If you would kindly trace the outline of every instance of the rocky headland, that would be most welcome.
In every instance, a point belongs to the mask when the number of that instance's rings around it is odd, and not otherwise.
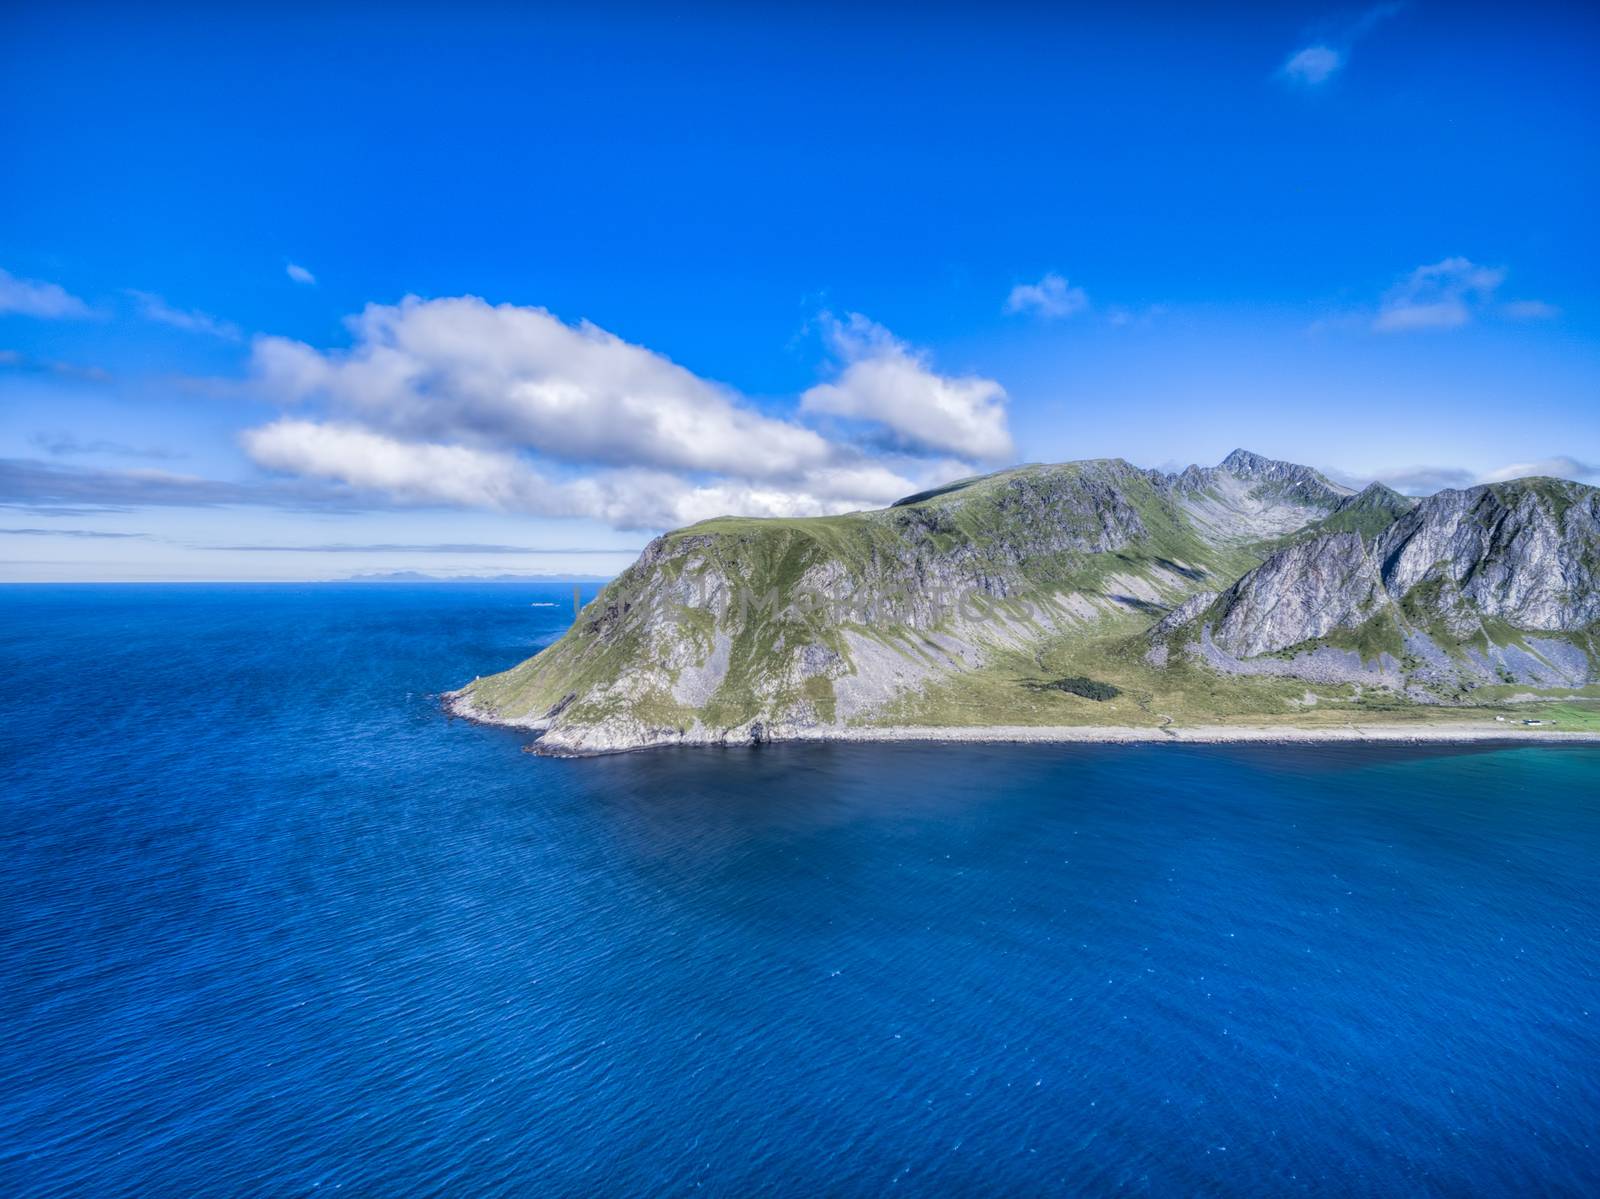
[[[914,495],[881,510],[806,519],[719,518],[660,536],[584,610],[563,638],[528,661],[447,695],[449,709],[466,717],[538,731],[543,752],[592,753],[670,744],[731,744],[783,739],[971,738],[1001,740],[1442,739],[1582,735],[1600,687],[1600,489],[1543,477],[1408,498],[1376,484],[1357,493],[1308,468],[1239,450],[1217,465],[1164,474],[1114,459],[1019,467]],[[1560,716],[1536,716],[1530,704],[1568,705]]]

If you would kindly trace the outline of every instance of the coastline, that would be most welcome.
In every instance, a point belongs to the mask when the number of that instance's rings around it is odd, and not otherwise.
[[[457,691],[440,696],[446,712],[474,723],[540,734],[528,749],[544,756],[584,757],[676,746],[723,747],[769,743],[848,743],[1175,744],[1441,744],[1496,743],[1561,745],[1600,745],[1600,730],[1567,730],[1485,721],[1441,721],[1433,723],[1357,722],[1322,727],[1268,724],[1161,726],[1035,726],[1013,725],[973,726],[745,726],[720,732],[699,727],[656,736],[631,734],[608,738],[604,729],[550,729],[546,720],[507,721],[486,713]]]
[[[1464,722],[1441,722],[1433,725],[1361,724],[1320,728],[1280,725],[1211,725],[1151,727],[1123,726],[892,726],[853,728],[774,736],[772,740],[797,740],[886,742],[907,741],[1021,743],[1086,743],[1091,744],[1158,743],[1221,744],[1232,743],[1402,743],[1523,742],[1555,744],[1600,744],[1600,732],[1514,726],[1490,726]]]

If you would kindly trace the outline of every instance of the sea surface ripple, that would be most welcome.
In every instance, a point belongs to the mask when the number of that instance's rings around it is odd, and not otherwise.
[[[519,660],[558,634],[572,609],[561,585],[353,585],[0,588],[0,852],[0,1193],[19,1196],[212,1195],[885,1195],[1461,1195],[1600,1194],[1600,750],[1579,748],[798,745],[551,760],[522,753],[522,736],[445,718],[435,693]]]

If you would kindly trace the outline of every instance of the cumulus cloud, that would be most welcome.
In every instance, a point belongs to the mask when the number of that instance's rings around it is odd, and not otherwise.
[[[91,310],[85,302],[56,284],[19,278],[0,268],[0,314],[17,314],[49,319],[81,318],[91,316]]]
[[[239,328],[233,324],[197,310],[183,310],[172,307],[160,296],[153,293],[127,288],[127,294],[136,301],[140,315],[145,319],[190,332],[236,341],[242,337]]]
[[[628,530],[672,527],[730,513],[759,516],[800,516],[836,513],[894,498],[914,488],[913,482],[872,464],[818,469],[784,485],[725,479],[695,481],[673,473],[636,467],[602,470],[569,479],[552,478],[515,454],[480,447],[404,440],[359,426],[284,419],[243,434],[245,449],[255,461],[270,469],[383,493],[407,504],[475,507],[556,517],[588,517]]]
[[[1045,318],[1064,318],[1084,311],[1089,305],[1088,296],[1082,288],[1071,286],[1065,278],[1055,273],[1048,273],[1036,284],[1017,285],[1010,292],[1003,310],[1011,314],[1030,312]]]
[[[315,285],[317,281],[315,275],[305,267],[294,263],[288,263],[285,268],[287,276],[296,283],[306,285]]]
[[[398,305],[371,305],[349,322],[356,344],[348,351],[320,351],[302,343],[269,336],[255,341],[253,369],[266,396],[286,403],[322,398],[343,414],[415,441],[459,440],[525,448],[562,462],[725,473],[753,479],[791,476],[834,460],[837,451],[819,434],[798,424],[767,416],[747,406],[732,390],[701,378],[662,356],[587,322],[570,325],[541,308],[489,304],[472,296],[426,301],[411,296]]]
[[[1373,321],[1373,329],[1380,332],[1403,332],[1457,328],[1470,323],[1476,313],[1489,304],[1505,277],[1504,269],[1481,266],[1464,257],[1456,256],[1417,268],[1386,294]]]
[[[524,511],[542,511],[547,484],[512,455],[459,446],[403,442],[360,426],[285,419],[243,433],[243,445],[256,462],[276,471],[343,482],[363,489],[378,490],[423,502]]]
[[[412,296],[396,305],[371,305],[348,322],[353,342],[348,349],[327,350],[279,337],[258,337],[252,348],[253,387],[260,398],[303,410],[242,435],[250,458],[268,470],[391,497],[396,503],[447,505],[597,519],[628,530],[670,527],[717,515],[811,516],[879,505],[951,475],[970,473],[972,460],[1010,453],[1002,389],[992,380],[939,376],[921,354],[862,316],[822,319],[837,378],[804,394],[795,415],[765,411],[737,392],[588,322],[569,323],[541,308],[491,304],[470,296],[426,301]],[[809,414],[846,418],[830,437],[802,421]]]
[[[945,376],[932,370],[927,355],[915,350],[860,314],[851,314],[843,321],[824,315],[824,336],[841,369],[834,380],[808,389],[801,398],[801,410],[875,423],[886,429],[896,444],[913,452],[947,453],[968,459],[996,461],[1012,455],[1013,446],[1007,423],[1006,394],[998,382],[978,376]]]

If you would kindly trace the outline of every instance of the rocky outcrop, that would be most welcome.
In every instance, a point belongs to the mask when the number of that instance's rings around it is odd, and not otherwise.
[[[1501,620],[1521,629],[1572,632],[1600,621],[1600,490],[1565,480],[1541,478],[1438,493],[1421,503],[1378,542],[1386,588],[1398,599],[1431,584],[1438,590],[1423,602],[1463,634],[1481,626],[1485,619]]]
[[[1189,622],[1204,625],[1206,640],[1236,659],[1245,660],[1364,633],[1370,649],[1388,641],[1395,659],[1409,661],[1408,679],[1435,691],[1494,681],[1547,684],[1554,679],[1580,684],[1588,679],[1589,632],[1600,620],[1600,490],[1555,479],[1531,479],[1461,490],[1447,490],[1410,505],[1362,492],[1362,530],[1319,531],[1279,550],[1228,588],[1215,604]],[[1385,519],[1379,532],[1367,518],[1376,512]],[[1327,525],[1354,508],[1337,509]],[[1539,633],[1566,635],[1568,639],[1530,636]]]

